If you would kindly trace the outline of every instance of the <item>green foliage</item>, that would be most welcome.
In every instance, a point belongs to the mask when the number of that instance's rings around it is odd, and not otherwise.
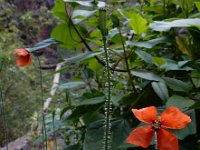
[[[141,34],[146,30],[147,30],[148,26],[147,27],[147,22],[143,17],[138,14],[134,13],[131,13],[130,18],[129,24],[132,28],[136,34],[140,35]]]
[[[69,146],[64,149],[83,149],[85,150],[102,149],[105,141],[115,150],[134,149],[135,146],[126,144],[126,139],[132,128],[135,128],[138,124],[131,112],[131,108],[141,108],[154,105],[160,110],[173,105],[179,108],[191,117],[192,121],[185,129],[173,132],[186,143],[190,142],[188,136],[190,135],[194,140],[192,141],[195,148],[198,147],[200,136],[199,129],[199,114],[200,102],[200,91],[199,68],[200,56],[198,52],[200,47],[199,38],[200,30],[199,3],[192,0],[188,1],[184,0],[180,1],[176,0],[170,1],[157,1],[153,0],[149,1],[140,0],[135,2],[137,4],[121,1],[109,1],[106,3],[94,0],[85,1],[73,0],[56,0],[54,8],[50,11],[60,19],[51,32],[51,37],[59,41],[58,53],[63,53],[62,57],[59,61],[64,67],[56,72],[59,73],[70,73],[70,78],[62,80],[58,90],[66,95],[65,102],[61,106],[60,118],[56,124],[56,130],[51,131],[47,134],[51,137],[56,133],[60,133]],[[32,48],[38,49],[58,42],[54,40],[50,39],[50,43],[47,41]],[[52,119],[48,119],[48,129],[54,124]],[[42,138],[41,136],[36,140],[41,142]],[[57,103],[61,98],[57,97],[58,101],[54,100]],[[105,150],[110,148],[106,145]],[[106,131],[107,134],[102,134]]]
[[[198,113],[200,94],[198,91],[199,86],[199,56],[197,52],[200,45],[197,41],[200,32],[199,28],[200,22],[198,15],[199,11],[199,3],[194,1],[157,1],[153,0],[149,1],[137,1],[134,5],[130,2],[118,1],[108,1],[105,7],[98,12],[98,7],[102,7],[105,3],[96,1],[80,1],[62,0],[57,0],[52,12],[60,18],[61,22],[52,31],[51,36],[62,42],[60,46],[66,48],[66,51],[74,50],[73,55],[66,58],[61,62],[69,64],[63,67],[65,71],[71,71],[70,66],[77,66],[79,68],[71,79],[60,86],[66,89],[67,98],[66,107],[63,108],[62,117],[70,110],[71,114],[67,118],[66,124],[71,124],[75,125],[75,129],[84,134],[77,133],[76,143],[70,142],[71,146],[65,149],[88,149],[86,150],[100,149],[103,147],[102,143],[109,138],[112,149],[134,149],[134,146],[125,143],[126,138],[132,127],[136,127],[137,123],[134,119],[130,110],[133,108],[139,108],[154,105],[162,109],[172,105],[177,107],[192,117],[192,122],[185,130],[175,131],[176,135],[187,143],[187,136],[197,134],[194,145],[198,145],[199,134],[196,129],[198,125],[196,120],[195,111]],[[107,93],[111,87],[112,110],[111,131],[110,135],[103,136],[105,126],[102,119],[104,113],[108,108],[104,108],[104,102],[107,106]],[[106,71],[108,61],[103,54],[103,46],[107,47],[109,58],[109,68],[112,73],[110,79],[107,80],[108,71]],[[78,84],[84,82],[84,88]],[[69,134],[64,134],[65,137],[69,138]],[[59,71],[63,73],[63,68]],[[110,82],[112,86],[108,86]]]

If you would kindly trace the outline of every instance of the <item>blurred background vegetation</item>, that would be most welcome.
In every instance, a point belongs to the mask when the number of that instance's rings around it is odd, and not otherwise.
[[[40,86],[39,69],[37,61],[33,60],[33,65],[28,68],[20,68],[16,66],[15,61],[15,57],[12,53],[16,48],[25,47],[30,47],[42,39],[49,37],[50,31],[55,21],[54,16],[50,14],[48,8],[50,8],[51,4],[41,0],[34,0],[36,1],[28,0],[11,1],[0,0],[0,55],[1,61],[3,65],[1,73],[1,84],[5,101],[5,111],[7,123],[8,138],[7,140],[11,141],[24,134],[30,129],[31,121],[31,117],[34,113],[42,108],[43,103],[40,96]],[[47,64],[49,60],[44,57],[48,55],[52,62],[52,64],[56,57],[54,50],[50,49],[44,52],[40,51],[37,55],[43,55],[42,62]],[[4,134],[3,119],[1,114],[0,121],[0,144],[1,146],[5,143]],[[44,85],[44,92],[48,94],[50,88],[51,82],[46,82]],[[44,72],[45,81],[52,81],[52,74]]]

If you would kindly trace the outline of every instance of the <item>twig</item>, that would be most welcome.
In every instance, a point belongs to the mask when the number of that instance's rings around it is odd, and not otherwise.
[[[137,89],[136,91],[135,85],[133,81],[133,80],[130,69],[128,63],[128,58],[126,54],[126,50],[124,42],[122,36],[121,30],[118,28],[119,33],[121,42],[122,44],[123,49],[124,53],[124,58],[126,59],[124,59],[126,66],[127,71],[130,79],[131,87],[132,85],[132,89],[136,95],[137,93]]]

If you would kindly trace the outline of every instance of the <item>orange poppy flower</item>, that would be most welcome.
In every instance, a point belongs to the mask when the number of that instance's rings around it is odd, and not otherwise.
[[[31,64],[31,56],[29,52],[25,49],[23,48],[19,48],[21,49],[16,49],[13,54],[18,55],[19,56],[17,60],[16,61],[17,65],[21,67],[23,67]]]
[[[174,134],[166,130],[165,128],[176,129],[181,129],[186,127],[191,121],[190,117],[187,115],[183,113],[177,108],[173,106],[170,107],[163,111],[160,116],[157,116],[157,112],[156,107],[152,106],[140,109],[132,109],[132,111],[136,118],[142,122],[149,124],[148,126],[144,126],[134,129],[130,134],[127,139],[126,139],[128,143],[140,146],[144,148],[147,148],[150,144],[152,140],[155,133],[156,132],[158,149],[161,150],[179,150],[178,140]]]

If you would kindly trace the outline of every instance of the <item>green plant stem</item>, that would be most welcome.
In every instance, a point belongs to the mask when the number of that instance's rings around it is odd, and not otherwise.
[[[8,138],[7,123],[6,118],[5,105],[5,101],[3,95],[2,83],[0,79],[0,92],[1,106],[3,121],[3,129],[5,138],[6,142],[5,140],[6,144],[6,150],[8,150],[8,140],[7,142]],[[2,71],[4,62],[2,60],[0,68],[0,74],[1,72]],[[1,73],[0,76],[1,78]]]
[[[126,67],[129,77],[133,92],[136,94],[137,94],[137,89],[136,91],[135,85],[133,81],[133,80],[129,66],[128,62],[128,58],[126,54],[126,50],[124,42],[122,36],[121,30],[119,29],[118,29],[120,37],[121,42],[122,44],[124,55],[124,59],[126,66]]]
[[[92,49],[90,47],[84,39],[78,30],[73,22],[71,17],[68,13],[67,9],[67,5],[65,2],[65,6],[66,16],[67,14],[69,24],[73,27],[75,31],[81,40],[82,43],[83,41],[83,43],[88,50],[88,51],[92,51]],[[96,55],[95,57],[100,64],[105,65],[104,62],[102,62]]]
[[[105,139],[104,139],[105,141],[104,150],[109,150],[110,142],[109,135],[110,137],[110,128],[111,124],[110,120],[111,116],[111,109],[110,111],[111,105],[111,83],[110,79],[111,77],[109,65],[109,56],[106,44],[106,39],[107,38],[103,37],[103,42],[105,55],[106,61],[106,69],[107,73],[108,93],[105,106],[106,110],[105,108],[105,134],[104,132]]]
[[[166,17],[166,0],[163,0],[163,6],[164,18]]]
[[[83,41],[83,43],[88,50],[89,51],[93,52],[91,51],[93,51],[89,45],[87,43],[78,30],[74,24],[72,20],[70,15],[68,13],[67,9],[67,5],[65,2],[65,6],[66,16],[67,14],[69,24],[73,27],[75,31],[81,40],[82,43]],[[114,72],[114,71],[121,72],[129,72],[127,70],[117,69],[110,67],[109,68],[110,70]],[[106,65],[102,60],[101,61],[99,57],[95,56],[94,57],[102,66],[106,66]]]
[[[55,144],[55,150],[57,150],[57,141],[55,131],[55,117],[56,113],[55,108],[55,103],[54,105],[54,110],[52,114],[53,126],[53,136]]]
[[[42,107],[42,125],[43,123],[42,129],[43,135],[44,133],[43,141],[45,141],[45,150],[49,149],[48,148],[47,141],[47,134],[45,120],[45,113],[43,109],[45,107]],[[42,106],[44,105],[44,101],[43,90],[43,80],[42,71],[43,70],[39,69],[40,71],[39,75],[40,73],[40,83],[41,93],[41,97],[43,105]],[[41,68],[41,63],[39,57],[37,57],[39,65],[39,68]]]

